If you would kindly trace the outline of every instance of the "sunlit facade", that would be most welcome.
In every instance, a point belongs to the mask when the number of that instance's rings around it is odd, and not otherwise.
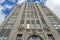
[[[60,19],[48,8],[44,6],[37,4],[38,3],[26,2],[28,3],[24,3],[20,5],[17,5],[6,19],[2,24],[0,27],[0,40],[60,40]]]

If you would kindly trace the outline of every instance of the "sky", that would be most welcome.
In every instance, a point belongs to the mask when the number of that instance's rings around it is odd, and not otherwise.
[[[14,8],[16,5],[21,4],[25,2],[30,2],[30,1],[38,3],[38,4],[47,6],[49,8],[60,18],[60,1],[58,0],[0,0],[0,26],[2,23],[7,17]]]

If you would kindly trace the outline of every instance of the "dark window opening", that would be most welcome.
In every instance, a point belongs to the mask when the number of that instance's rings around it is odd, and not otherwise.
[[[55,40],[52,34],[48,34],[48,40]]]
[[[17,34],[17,40],[22,40],[22,34]]]

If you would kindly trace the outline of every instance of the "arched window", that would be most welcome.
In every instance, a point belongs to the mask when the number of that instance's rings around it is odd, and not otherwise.
[[[29,36],[27,40],[43,40],[40,36],[36,35],[31,35],[33,36]]]

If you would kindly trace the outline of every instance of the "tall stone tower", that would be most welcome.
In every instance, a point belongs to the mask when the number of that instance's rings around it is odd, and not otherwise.
[[[30,3],[26,2],[28,3],[24,3],[20,5],[17,5],[10,14],[5,20],[0,27],[0,40],[60,40],[60,20],[51,10],[44,6],[40,5],[36,3],[28,2]]]

